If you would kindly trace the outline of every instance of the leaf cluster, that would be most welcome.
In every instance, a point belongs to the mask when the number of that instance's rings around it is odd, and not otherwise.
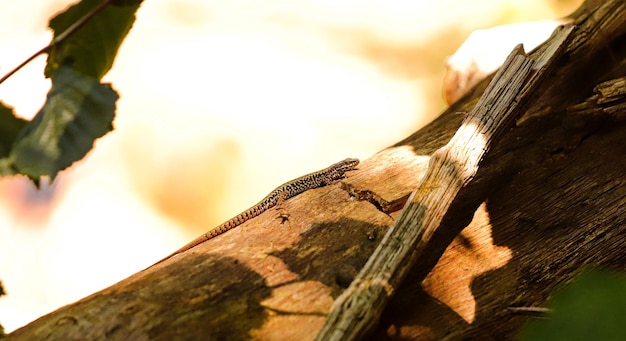
[[[111,68],[122,42],[130,30],[135,20],[135,14],[142,1],[83,0],[50,19],[49,26],[54,33],[51,43],[39,52],[47,52],[48,56],[44,76],[51,79],[52,85],[44,105],[30,122],[17,117],[10,106],[0,102],[0,176],[20,174],[26,175],[37,184],[44,175],[54,179],[59,172],[85,156],[92,148],[95,140],[113,130],[113,122],[118,95],[110,84],[102,83],[101,79]]]

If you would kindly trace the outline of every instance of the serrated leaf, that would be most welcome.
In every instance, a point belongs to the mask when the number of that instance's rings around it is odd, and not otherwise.
[[[553,311],[549,319],[531,321],[523,328],[521,340],[626,340],[626,288],[626,277],[612,273],[597,270],[585,273],[576,279],[573,283],[556,294],[549,304]]]
[[[131,1],[127,6],[108,6],[96,15],[82,27],[63,42],[54,46],[49,53],[45,73],[46,77],[52,77],[61,66],[69,66],[73,68],[79,73],[100,80],[108,71],[112,65],[122,42],[135,21],[135,13],[139,6],[141,1]],[[49,26],[54,32],[54,39],[102,3],[102,0],[83,0],[64,11],[50,20]]]
[[[52,86],[45,105],[32,121],[28,122],[15,144],[10,156],[11,166],[19,172],[28,176],[32,179],[37,180],[44,175],[49,175],[53,180],[59,171],[64,169],[81,158],[91,149],[95,139],[102,136],[111,130],[115,112],[115,105],[118,95],[108,84],[101,84],[95,79],[76,73],[73,69],[66,67],[61,67],[52,79]],[[0,159],[0,169],[4,165]]]
[[[8,156],[16,138],[28,121],[22,119],[15,116],[13,108],[10,108],[0,101],[0,158],[4,158]]]

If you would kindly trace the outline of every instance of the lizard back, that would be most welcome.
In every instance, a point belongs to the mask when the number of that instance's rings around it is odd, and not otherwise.
[[[211,239],[232,229],[257,216],[271,208],[275,207],[278,203],[293,197],[310,189],[326,186],[345,177],[346,172],[354,169],[360,163],[359,159],[353,158],[348,158],[319,171],[302,176],[286,183],[276,188],[255,205],[218,226],[195,239],[163,259],[151,266],[153,266],[162,262],[178,254],[188,250],[198,245],[207,240]]]

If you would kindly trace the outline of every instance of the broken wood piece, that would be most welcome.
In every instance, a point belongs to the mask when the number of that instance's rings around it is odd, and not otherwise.
[[[503,133],[513,126],[514,120],[522,114],[527,101],[566,48],[575,26],[569,25],[558,29],[540,54],[534,58],[527,56],[520,45],[510,54],[503,66],[497,73],[476,106],[469,114],[450,142],[432,155],[427,172],[415,191],[411,195],[403,210],[352,284],[336,300],[326,323],[315,340],[356,340],[362,338],[375,327],[386,304],[421,254],[460,191],[468,186],[476,174],[479,166],[487,152]],[[470,215],[484,198],[479,198]]]

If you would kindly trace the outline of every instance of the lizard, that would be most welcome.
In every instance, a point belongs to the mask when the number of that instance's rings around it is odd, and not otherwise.
[[[151,267],[186,251],[206,241],[216,237],[236,227],[270,209],[282,203],[283,201],[298,195],[310,189],[326,186],[335,182],[345,177],[345,173],[356,168],[360,161],[355,158],[347,158],[324,169],[302,176],[283,184],[272,191],[263,199],[253,206],[200,236],[149,267]]]

